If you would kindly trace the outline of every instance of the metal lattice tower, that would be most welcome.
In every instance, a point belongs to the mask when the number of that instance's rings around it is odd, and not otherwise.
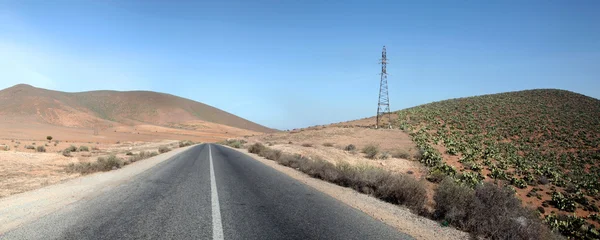
[[[389,104],[388,86],[387,79],[387,72],[386,68],[387,62],[386,52],[386,48],[387,47],[383,46],[381,62],[381,73],[379,97],[378,107],[376,121],[376,128],[380,127],[382,123],[385,114],[387,114],[388,121],[388,125],[387,127],[391,128],[391,116]]]

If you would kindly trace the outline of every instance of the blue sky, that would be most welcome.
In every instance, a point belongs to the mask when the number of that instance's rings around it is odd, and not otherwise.
[[[390,106],[395,110],[444,99],[535,88],[560,88],[600,99],[600,1],[289,1],[121,1],[114,0],[90,1],[0,0],[0,89],[24,82],[39,87],[71,92],[103,89],[118,90],[149,90],[169,93],[199,101],[273,128],[287,129],[356,119],[375,115],[378,95],[380,66],[378,62],[383,44],[388,47]]]

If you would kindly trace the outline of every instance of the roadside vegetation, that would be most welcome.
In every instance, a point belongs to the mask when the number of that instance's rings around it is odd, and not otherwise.
[[[229,146],[234,148],[238,148],[238,149],[243,147],[243,145],[247,142],[244,140],[233,139],[229,139],[218,143],[219,144]]]
[[[597,240],[600,236],[596,228],[600,225],[592,220],[600,205],[600,101],[575,93],[559,90],[530,90],[441,101],[399,111],[398,127],[408,132],[423,153],[419,161],[431,169],[427,180],[449,185],[442,180],[448,177],[476,192],[491,182],[502,185],[509,185],[525,201],[538,202],[537,213],[552,229],[568,237]],[[448,222],[461,228],[472,230],[470,223],[451,216]],[[471,194],[468,190],[459,190]]]
[[[312,177],[333,183],[340,186],[351,188],[359,192],[367,194],[393,204],[405,206],[413,212],[420,215],[440,221],[444,225],[452,225],[477,237],[492,239],[561,239],[558,235],[554,234],[539,218],[537,213],[522,206],[512,190],[506,186],[498,186],[491,183],[480,184],[475,187],[456,179],[444,176],[440,181],[442,185],[435,190],[434,197],[436,203],[432,210],[426,206],[428,200],[426,183],[406,174],[393,173],[380,168],[368,166],[354,166],[343,163],[333,164],[320,158],[312,159],[303,156],[284,153],[278,150],[272,149],[259,143],[249,145],[247,151],[277,162],[281,165],[296,169]],[[345,149],[355,149],[346,147]]]
[[[95,162],[87,162],[71,163],[65,167],[66,172],[71,173],[90,174],[95,172],[115,170],[132,163],[149,158],[171,151],[172,149],[167,146],[160,146],[158,151],[141,151],[136,154],[131,152],[127,152],[124,157],[119,157],[113,154],[105,157],[98,157]],[[194,142],[185,140],[186,141],[181,141],[175,146],[184,147],[194,145]],[[69,154],[77,150],[77,146],[70,146],[70,147],[62,151],[63,155],[67,152]],[[88,147],[81,146],[79,151],[89,151]]]

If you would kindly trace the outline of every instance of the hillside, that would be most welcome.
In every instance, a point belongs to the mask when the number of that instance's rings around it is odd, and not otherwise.
[[[395,112],[398,116],[397,126],[411,134],[415,143],[422,149],[424,156],[420,161],[430,168],[430,180],[435,181],[440,179],[440,175],[450,175],[470,185],[474,185],[482,181],[505,181],[513,186],[524,203],[536,207],[551,223],[554,218],[553,212],[578,216],[599,227],[598,209],[600,205],[600,100],[563,90],[538,89],[447,100],[423,105]],[[579,220],[571,218],[571,223],[576,225]]]
[[[68,93],[37,88],[27,85],[21,84],[0,91],[0,115],[4,121],[10,121],[46,123],[58,126],[85,128],[106,128],[124,125],[129,126],[147,124],[176,128],[196,130],[205,127],[197,122],[209,122],[257,132],[273,132],[273,130],[213,107],[187,99],[167,94],[147,91],[132,91],[128,92],[110,91],[97,91],[73,93]]]

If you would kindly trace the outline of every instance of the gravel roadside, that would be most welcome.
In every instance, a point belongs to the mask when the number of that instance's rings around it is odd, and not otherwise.
[[[442,227],[439,223],[412,213],[407,208],[388,203],[364,194],[359,193],[351,189],[342,187],[331,183],[316,179],[294,169],[280,165],[278,163],[256,155],[248,153],[246,149],[237,149],[228,147],[250,156],[254,159],[283,173],[301,182],[333,197],[338,200],[352,207],[362,211],[370,216],[383,222],[395,228],[400,231],[410,235],[417,239],[469,239],[469,234],[450,227]]]
[[[113,171],[97,173],[77,178],[58,184],[14,195],[0,199],[0,235],[25,223],[30,222],[80,200],[87,198],[92,198],[98,194],[111,189],[129,180],[134,176],[143,172],[155,166],[188,149],[193,146],[189,146],[172,150],[172,151],[147,159],[133,163],[122,168]]]

